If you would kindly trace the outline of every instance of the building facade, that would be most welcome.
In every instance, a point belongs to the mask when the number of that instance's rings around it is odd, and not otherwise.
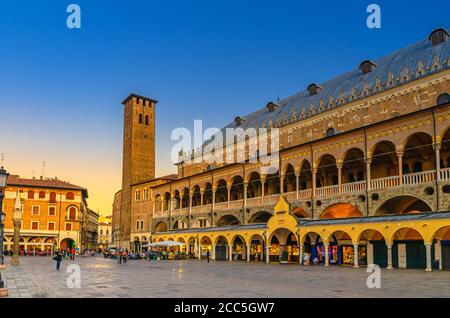
[[[112,243],[112,216],[102,216],[104,217],[100,217],[98,225],[98,238],[97,247],[102,250],[107,249],[109,248]]]
[[[58,179],[35,178],[31,179],[22,178],[17,175],[9,175],[3,207],[6,214],[5,225],[5,250],[12,250],[14,229],[13,225],[13,217],[14,205],[18,195],[22,204],[22,223],[20,233],[20,249],[31,251],[53,251],[60,248],[75,247],[81,248],[82,238],[82,221],[87,209],[88,190],[84,188]]]
[[[225,128],[279,129],[278,172],[267,174],[263,163],[250,161],[254,156],[247,142],[230,149],[235,156],[244,153],[244,162],[212,164],[202,161],[191,163],[197,155],[196,151],[184,154],[178,164],[178,175],[175,180],[165,179],[156,185],[153,179],[131,184],[129,209],[132,221],[127,232],[130,247],[138,247],[137,242],[171,239],[183,241],[190,253],[200,258],[208,249],[216,259],[230,259],[235,253],[237,259],[279,260],[281,254],[291,261],[297,261],[304,250],[317,259],[325,249],[326,263],[354,264],[376,263],[386,267],[417,267],[430,269],[433,263],[442,268],[450,268],[450,220],[447,213],[450,209],[450,134],[449,76],[450,48],[446,29],[436,29],[429,37],[375,61],[366,60],[353,70],[319,85],[314,83],[298,94],[276,102],[270,102],[263,108],[245,116],[239,116]],[[283,208],[279,211],[292,217],[281,218],[275,212],[277,202]],[[224,158],[229,148],[216,149],[214,154]],[[132,231],[135,225],[143,231]]]
[[[83,228],[82,243],[82,249],[96,250],[97,246],[98,238],[99,214],[92,209],[88,209],[82,224]]]

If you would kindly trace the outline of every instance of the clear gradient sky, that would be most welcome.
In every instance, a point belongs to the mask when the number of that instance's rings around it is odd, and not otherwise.
[[[27,177],[41,175],[42,161],[46,161],[45,177],[57,177],[88,188],[90,193],[89,206],[103,213],[110,214],[114,193],[121,188],[122,122],[122,100],[131,92],[158,99],[157,112],[157,176],[176,171],[170,160],[170,132],[177,127],[192,128],[194,119],[202,119],[204,127],[221,127],[238,115],[244,115],[257,109],[279,96],[283,98],[302,90],[311,82],[319,83],[354,68],[364,59],[375,59],[427,36],[435,27],[447,26],[450,6],[448,0],[411,1],[347,0],[338,1],[230,0],[161,0],[157,1],[117,0],[44,0],[40,1],[2,0],[0,4],[0,119],[0,153],[6,153],[5,167],[9,172]],[[74,31],[66,27],[66,8],[71,2],[81,5],[82,28]],[[382,12],[382,28],[375,30],[366,28],[366,7],[371,3],[380,4]]]

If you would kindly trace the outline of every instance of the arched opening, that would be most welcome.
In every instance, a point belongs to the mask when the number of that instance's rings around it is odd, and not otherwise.
[[[264,261],[265,257],[264,250],[264,240],[262,236],[258,235],[253,235],[250,239],[250,261]]]
[[[394,233],[393,237],[392,256],[393,267],[404,268],[417,268],[426,269],[426,249],[424,243],[423,238],[420,233],[416,230],[412,228],[407,227],[398,230]],[[434,259],[434,248],[432,248],[432,259]]]
[[[141,243],[139,239],[139,237],[135,237],[134,240],[134,251],[136,252],[140,252],[141,250]]]
[[[436,232],[433,236],[433,240],[436,253],[435,254],[435,259],[439,261],[439,269],[450,270],[450,226],[445,226],[436,231]]]
[[[187,225],[185,221],[181,219],[177,220],[176,220],[172,226],[172,229],[176,230],[179,229],[186,229],[187,227]]]
[[[70,238],[66,238],[62,240],[60,244],[60,249],[62,250],[75,248],[76,245],[74,240]]]
[[[155,227],[155,232],[157,233],[162,232],[166,232],[168,228],[166,223],[164,222],[158,222]]]
[[[156,194],[158,195],[155,195],[155,212],[161,212],[163,207],[161,195],[160,194]]]
[[[355,251],[350,235],[344,231],[339,230],[332,233],[329,239],[329,246],[328,251],[329,261],[330,265],[354,265]],[[366,245],[360,245],[358,248],[358,263],[361,265],[367,265],[367,249]]]
[[[323,264],[325,263],[324,252],[324,247],[322,238],[319,234],[312,232],[308,232],[310,233],[305,234],[303,242],[304,248],[303,254],[304,253],[302,261],[303,265],[310,265]]]
[[[191,258],[195,258],[196,256],[197,251],[196,244],[196,239],[195,237],[191,237],[188,239],[187,248],[187,252]]]
[[[265,195],[270,195],[279,194],[280,192],[280,178],[278,172],[275,173],[267,175],[264,186],[265,187],[264,190]]]
[[[374,179],[381,178],[398,175],[398,158],[396,152],[396,147],[392,142],[388,141],[382,141],[377,143],[375,147],[372,155],[371,168],[371,178]]]
[[[300,219],[307,218],[308,218],[308,214],[307,213],[304,209],[297,207],[293,209],[292,210],[292,214],[297,218],[302,218]]]
[[[311,189],[312,187],[312,171],[310,162],[308,160],[304,160],[301,167],[299,178],[299,189],[302,190]]]
[[[174,209],[180,209],[181,203],[180,192],[177,190],[174,191],[173,199]]]
[[[200,187],[197,185],[195,185],[193,189],[192,200],[192,207],[201,205],[201,196]]]
[[[335,219],[346,218],[359,217],[363,217],[363,213],[356,207],[351,204],[345,203],[336,203],[326,208],[322,213],[320,217],[320,219]]]
[[[163,210],[165,211],[169,210],[170,206],[170,194],[171,193],[167,192],[165,194],[164,192],[163,201]]]
[[[217,221],[216,225],[219,226],[224,226],[239,225],[240,223],[240,221],[233,215],[224,215]]]
[[[260,174],[256,172],[251,172],[247,188],[247,198],[250,198],[259,197],[262,195],[262,191]]]
[[[403,174],[417,173],[425,171],[435,170],[435,152],[433,148],[433,141],[431,136],[425,133],[415,133],[408,138],[404,148],[403,163]]]
[[[290,164],[288,164],[285,173],[283,183],[283,192],[285,193],[292,192],[296,191],[296,177],[294,167]]]
[[[68,208],[68,214],[69,220],[76,220],[77,218],[77,208],[73,206],[72,206]]]
[[[209,252],[211,256],[212,246],[212,241],[208,236],[204,236],[200,241],[200,246],[201,250],[200,251],[201,255],[201,259],[206,259],[207,257],[207,253]]]
[[[267,223],[268,221],[272,216],[272,214],[268,212],[264,211],[261,211],[256,213],[250,218],[249,223],[253,224],[260,223]]]
[[[215,243],[215,260],[227,260],[229,256],[228,254],[229,252],[227,239],[223,236],[218,236]]]
[[[270,244],[269,251],[269,261],[276,262],[278,261],[282,263],[295,262],[299,262],[299,248],[296,235],[287,229],[283,228],[279,228],[272,233],[269,239]]]
[[[415,197],[411,196],[405,196],[397,196],[389,199],[382,204],[376,211],[376,215],[402,214],[411,214],[415,213],[428,212],[432,211],[431,207],[423,201]]]
[[[234,201],[243,199],[244,193],[244,185],[243,178],[240,176],[234,176],[232,180],[232,184],[230,190],[230,201]]]
[[[367,264],[372,265],[370,264],[375,264],[383,268],[386,268],[388,264],[387,257],[387,247],[385,239],[383,235],[379,231],[371,229],[367,229],[360,234],[357,242],[361,245],[366,246],[367,256]]]
[[[189,207],[190,199],[190,195],[189,190],[188,188],[184,188],[182,194],[181,204],[181,208],[187,208]]]
[[[241,260],[246,260],[246,244],[245,239],[241,236],[238,235],[232,239],[232,251],[233,255],[232,256],[234,261]]]
[[[205,188],[205,189],[203,197],[203,204],[206,205],[212,204],[212,196],[213,192],[212,185],[211,183],[206,183]]]
[[[365,180],[365,164],[364,153],[361,149],[357,148],[353,148],[348,150],[344,158],[342,169],[342,179],[343,183],[351,183]]]
[[[225,180],[222,179],[217,182],[217,186],[215,198],[217,204],[218,203],[227,202],[228,200],[228,189],[227,184]]]
[[[336,161],[334,157],[328,154],[321,157],[318,167],[316,184],[317,188],[326,186],[337,185],[338,183],[338,172],[336,164]]]

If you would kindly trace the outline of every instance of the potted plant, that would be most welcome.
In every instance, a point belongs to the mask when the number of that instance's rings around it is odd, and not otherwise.
[[[287,264],[288,262],[288,252],[284,250],[281,252],[280,259],[280,263],[283,264]]]

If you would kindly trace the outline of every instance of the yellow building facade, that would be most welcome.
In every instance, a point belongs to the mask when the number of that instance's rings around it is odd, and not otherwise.
[[[85,215],[87,218],[87,203],[88,193],[86,189],[57,179],[36,178],[30,179],[22,178],[17,175],[9,175],[3,206],[4,212],[6,213],[4,250],[12,250],[14,229],[13,224],[13,214],[17,198],[20,197],[22,216],[22,220],[20,232],[20,249],[24,251],[52,251],[62,248],[81,247],[82,237],[82,228]]]
[[[186,242],[186,252],[200,259],[208,249],[215,259],[273,261],[316,263],[357,266],[373,263],[388,268],[450,268],[450,169],[450,106],[449,102],[450,78],[450,46],[446,29],[437,29],[426,38],[378,60],[361,62],[357,68],[322,84],[311,84],[305,90],[285,99],[268,103],[265,107],[245,116],[238,116],[225,128],[277,128],[279,132],[278,172],[267,174],[261,162],[251,163],[253,155],[248,144],[231,148],[234,155],[244,153],[245,161],[236,163],[209,163],[205,161],[191,161],[197,157],[196,150],[183,154],[177,164],[178,173],[175,178],[150,179],[131,184],[128,207],[120,206],[120,213],[129,213],[130,223],[120,246],[140,250],[146,242],[171,239]],[[229,148],[216,149],[216,153],[224,159]],[[139,105],[136,95],[129,95],[132,101]]]

